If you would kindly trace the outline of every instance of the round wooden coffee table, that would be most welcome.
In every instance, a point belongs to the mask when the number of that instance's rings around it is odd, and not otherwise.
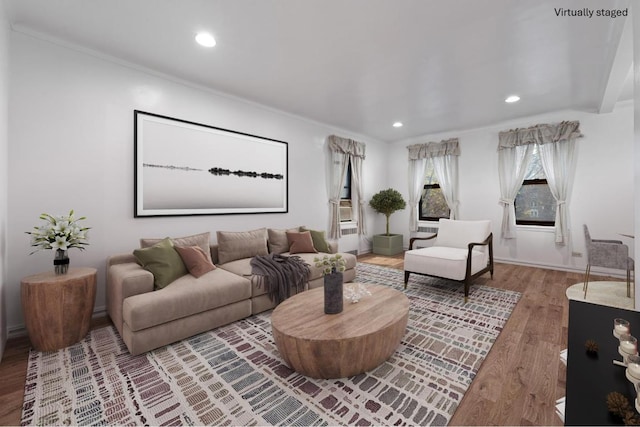
[[[322,287],[303,292],[286,300],[276,307],[271,315],[272,331],[277,347],[283,359],[293,370],[309,377],[327,379],[349,377],[371,370],[389,358],[399,345],[407,326],[409,307],[409,300],[404,294],[386,286],[367,284],[366,288],[371,292],[372,296],[366,296],[357,303],[344,302],[344,311],[338,314],[324,314],[324,291]]]

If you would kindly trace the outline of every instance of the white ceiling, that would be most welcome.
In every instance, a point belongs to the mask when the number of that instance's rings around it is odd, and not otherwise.
[[[89,49],[200,85],[387,142],[414,136],[482,126],[539,113],[570,108],[585,111],[607,110],[607,99],[632,99],[631,54],[617,51],[625,20],[606,18],[557,17],[554,8],[628,8],[627,0],[164,0],[4,0],[13,29]],[[209,50],[193,43],[196,31],[209,30],[217,39],[217,46]],[[523,98],[517,104],[504,104],[504,98],[514,92]],[[394,121],[403,121],[404,127],[398,129],[391,127]]]

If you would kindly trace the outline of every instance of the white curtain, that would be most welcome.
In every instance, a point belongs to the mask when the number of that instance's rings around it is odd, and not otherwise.
[[[340,194],[345,182],[347,168],[350,161],[352,169],[352,184],[355,188],[357,202],[358,234],[366,234],[366,229],[364,211],[364,206],[362,174],[362,164],[365,157],[365,144],[353,140],[331,135],[328,138],[330,152],[331,168],[329,179],[330,195],[329,193],[330,215],[330,223],[329,238],[334,239],[341,238],[340,218],[339,214]]]
[[[503,206],[503,215],[501,231],[502,238],[507,239],[516,238],[515,208],[514,205],[515,198],[523,183],[530,157],[533,150],[533,145],[520,145],[509,148],[500,149],[498,155],[499,160],[498,167],[500,187],[500,202]]]
[[[557,244],[566,245],[569,236],[568,207],[566,203],[572,184],[575,166],[575,140],[583,136],[580,132],[578,121],[564,121],[556,124],[540,124],[524,129],[511,130],[499,133],[499,172],[501,195],[500,203],[504,206],[502,229],[502,237],[507,239],[516,237],[515,228],[515,213],[513,202],[524,179],[525,169],[528,163],[534,144],[538,145],[543,167],[548,184],[557,204],[555,224],[555,240]]]
[[[569,237],[568,208],[566,201],[569,194],[575,167],[575,140],[571,139],[551,144],[543,144],[539,146],[539,151],[541,158],[542,164],[550,190],[557,202],[555,222],[555,242],[561,245],[565,245]]]
[[[424,185],[426,164],[427,159],[433,159],[434,167],[439,184],[451,213],[449,218],[454,219],[459,217],[458,208],[459,204],[458,195],[458,158],[460,154],[459,143],[457,137],[437,143],[433,142],[408,146],[409,156],[409,193],[410,215],[410,231],[414,232],[418,230],[418,206]]]
[[[445,156],[433,157],[434,170],[444,197],[450,210],[450,219],[455,219],[459,218],[459,214],[458,209],[459,203],[457,199],[458,179],[458,156],[447,155]]]
[[[424,176],[426,167],[427,159],[421,158],[423,159],[410,159],[408,171],[409,175],[409,196],[410,218],[409,228],[411,232],[418,232],[418,222],[419,218],[418,211],[418,206],[424,185]]]
[[[366,235],[366,225],[364,213],[365,212],[364,207],[365,202],[363,193],[362,172],[363,157],[357,156],[350,156],[352,171],[352,184],[355,188],[357,204],[357,233],[360,235]]]

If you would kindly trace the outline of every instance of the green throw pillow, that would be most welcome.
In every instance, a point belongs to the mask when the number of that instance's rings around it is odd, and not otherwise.
[[[162,289],[175,280],[189,273],[182,259],[178,253],[174,248],[170,238],[166,238],[151,247],[133,250],[133,253],[140,265],[146,270],[151,272],[154,277],[154,284],[156,289]]]
[[[312,230],[304,228],[306,227],[301,227],[301,231],[310,231],[313,244],[314,248],[319,252],[330,253],[330,249],[326,240],[324,231]]]

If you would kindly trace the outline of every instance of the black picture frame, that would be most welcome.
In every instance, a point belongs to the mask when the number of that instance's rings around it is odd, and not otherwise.
[[[273,213],[288,213],[288,143],[282,141],[137,110],[134,110],[134,217],[242,214]]]

